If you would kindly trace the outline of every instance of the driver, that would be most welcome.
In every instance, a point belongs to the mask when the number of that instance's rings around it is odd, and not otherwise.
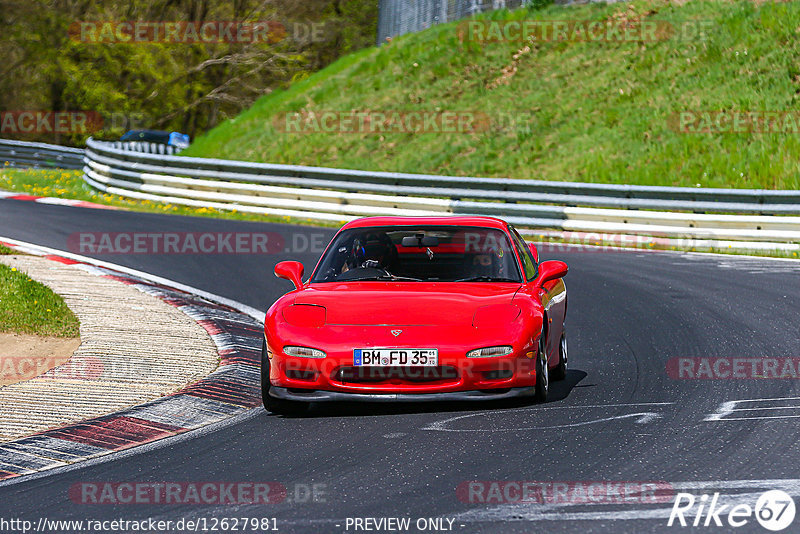
[[[377,268],[387,270],[393,264],[397,254],[397,249],[387,234],[383,232],[378,233],[371,233],[364,236],[355,237],[351,245],[349,254],[342,268],[342,273],[354,268]]]
[[[495,277],[498,275],[496,265],[496,256],[492,253],[481,253],[473,255],[470,273],[470,277]]]

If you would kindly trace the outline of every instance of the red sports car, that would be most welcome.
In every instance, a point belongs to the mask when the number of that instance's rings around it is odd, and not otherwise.
[[[266,313],[261,375],[264,408],[275,413],[296,413],[319,401],[393,401],[478,400],[530,396],[541,402],[547,397],[550,378],[561,379],[566,373],[567,349],[564,325],[567,302],[563,277],[569,268],[562,261],[539,262],[536,247],[526,243],[513,227],[502,220],[486,217],[378,217],[355,220],[345,225],[332,239],[308,281],[302,282],[304,268],[300,262],[284,261],[275,266],[275,275],[293,282],[296,289],[279,298]]]

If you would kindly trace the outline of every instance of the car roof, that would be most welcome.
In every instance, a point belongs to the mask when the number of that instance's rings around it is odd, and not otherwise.
[[[466,226],[494,228],[505,230],[507,226],[506,222],[498,218],[481,216],[393,216],[381,216],[377,217],[371,217],[361,218],[348,222],[342,229],[371,227],[380,226],[396,226],[427,225],[450,226]]]

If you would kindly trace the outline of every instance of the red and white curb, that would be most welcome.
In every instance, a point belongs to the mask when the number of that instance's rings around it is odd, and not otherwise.
[[[0,191],[0,199],[4,199],[24,201],[29,201],[46,204],[61,205],[96,209],[119,210],[120,208],[113,206],[104,205],[87,201],[54,197],[47,197],[4,191]]]
[[[176,307],[193,319],[207,331],[217,348],[221,360],[218,368],[205,378],[173,394],[110,414],[42,432],[31,436],[0,444],[0,481],[68,465],[120,451],[216,423],[261,405],[260,388],[260,352],[263,333],[261,321],[241,311],[245,306],[235,308],[228,303],[220,303],[169,285],[107,267],[86,257],[83,262],[71,254],[59,255],[48,249],[12,240],[0,240],[2,245],[65,263],[81,265],[84,270],[131,285]]]

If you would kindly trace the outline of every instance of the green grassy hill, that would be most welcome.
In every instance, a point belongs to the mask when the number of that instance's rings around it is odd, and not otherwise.
[[[571,7],[547,6],[485,14],[481,19],[649,22],[672,25],[679,32],[663,39],[634,42],[502,42],[482,43],[458,38],[464,22],[445,24],[346,57],[287,90],[265,96],[246,112],[199,137],[185,155],[387,171],[598,182],[719,187],[799,188],[800,133],[789,124],[783,133],[680,133],[670,122],[677,112],[692,111],[791,111],[798,108],[800,89],[800,4],[704,1],[698,0],[681,5],[660,1],[638,1],[608,5],[596,4]],[[488,130],[475,133],[283,133],[274,126],[286,112],[356,111],[472,111],[485,113],[491,121]],[[707,28],[705,35],[690,35],[693,30]]]

